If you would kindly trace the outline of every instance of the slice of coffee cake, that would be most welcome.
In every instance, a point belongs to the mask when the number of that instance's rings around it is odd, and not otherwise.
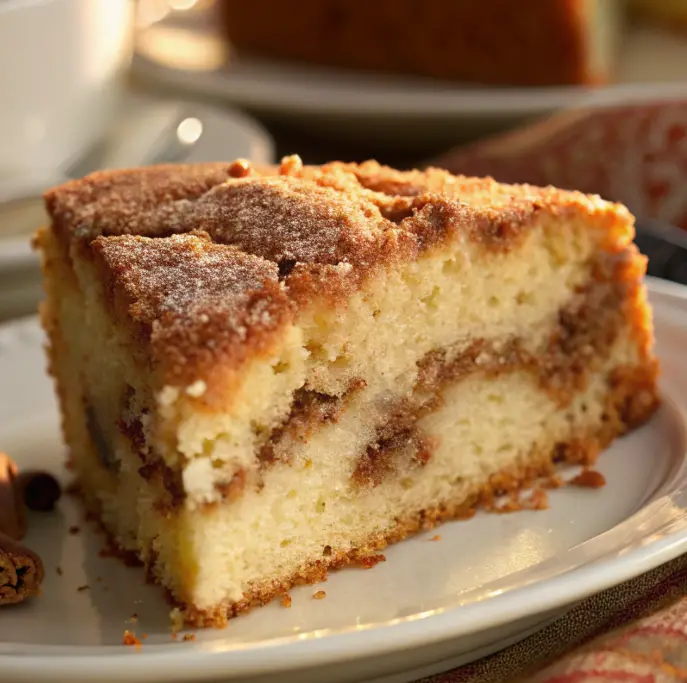
[[[41,315],[49,337],[49,359],[61,405],[64,435],[87,502],[120,547],[137,555],[182,608],[189,624],[215,624],[300,582],[320,579],[329,568],[369,558],[376,549],[438,522],[466,515],[483,497],[519,488],[537,475],[550,473],[556,461],[589,463],[615,437],[647,420],[658,403],[650,315],[642,282],[645,262],[632,244],[633,219],[624,207],[580,194],[453,176],[438,170],[400,173],[373,163],[305,167],[293,156],[276,168],[254,169],[247,162],[98,173],[49,191],[46,198],[53,224],[38,234],[48,296]]]

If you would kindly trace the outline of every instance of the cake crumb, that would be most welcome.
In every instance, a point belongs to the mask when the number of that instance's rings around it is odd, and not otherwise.
[[[366,556],[361,558],[357,560],[357,564],[364,569],[370,569],[378,564],[378,563],[387,561],[385,555],[378,553],[380,554]]]
[[[313,594],[313,598],[317,600],[321,600],[325,598],[326,596],[326,592],[322,590],[319,590]]]
[[[441,535],[437,534],[435,535],[428,540],[432,541],[437,541],[441,540]]]
[[[555,489],[562,488],[565,484],[564,479],[558,475],[551,475],[543,480],[541,483],[541,487],[544,489]]]
[[[505,514],[527,510],[544,510],[549,508],[549,501],[547,492],[541,486],[536,486],[531,491],[528,497],[523,498],[520,490],[511,490],[505,502],[500,503],[492,495],[486,496],[482,499],[482,506],[486,512],[498,514]]]
[[[530,495],[524,502],[523,506],[525,509],[536,510],[544,510],[549,508],[549,500],[547,492],[541,488],[535,488]]]
[[[250,176],[252,172],[252,166],[249,160],[243,159],[237,159],[229,165],[227,170],[229,175],[234,178],[240,178]]]
[[[63,570],[61,566],[57,566],[56,569],[56,574],[59,576],[63,576]]]
[[[303,163],[300,156],[295,154],[293,155],[282,157],[280,168],[280,173],[284,175],[297,174],[303,167]]]
[[[68,532],[71,535],[77,535],[80,531],[80,527],[77,525],[73,525],[69,527]]]
[[[492,494],[485,496],[482,503],[485,511],[498,514],[506,514],[523,510],[523,503],[521,499],[519,490],[513,490],[509,492],[507,500],[504,502],[499,502],[499,498],[495,498]]]
[[[125,630],[123,634],[122,644],[128,646],[134,646],[140,648],[142,644],[140,640],[136,636],[135,634],[127,630]]]
[[[292,604],[292,600],[291,596],[287,593],[281,597],[280,603],[282,607],[286,608],[290,608]]]
[[[591,469],[583,469],[577,476],[570,480],[571,485],[579,487],[597,489],[605,486],[606,482],[605,478],[602,473]]]
[[[192,633],[188,633],[190,634],[184,634],[182,640],[185,642],[191,641],[195,641],[196,639],[196,635]]]
[[[90,589],[90,585],[86,584],[78,587],[77,586],[77,590],[78,592],[82,592]]]
[[[133,613],[128,620],[128,622],[132,624],[136,624],[138,621],[138,617],[137,613]]]
[[[488,511],[493,512],[499,514],[506,514],[521,511],[523,508],[522,502],[518,500],[514,500],[510,499],[505,503],[501,505],[496,505]]]

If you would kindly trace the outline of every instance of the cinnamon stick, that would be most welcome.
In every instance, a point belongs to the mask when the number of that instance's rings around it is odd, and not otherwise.
[[[44,567],[40,558],[36,553],[20,544],[5,534],[0,533],[0,606],[19,603],[29,597],[36,595],[40,592],[40,586],[44,578]]]
[[[31,596],[38,594],[44,577],[44,568],[41,558],[34,552],[18,543],[25,535],[27,528],[27,517],[23,486],[18,486],[18,467],[7,454],[0,452],[0,606],[19,603]]]
[[[18,469],[13,460],[5,453],[0,451],[0,533],[16,540],[22,540],[27,530],[27,515],[22,493],[17,485]]]

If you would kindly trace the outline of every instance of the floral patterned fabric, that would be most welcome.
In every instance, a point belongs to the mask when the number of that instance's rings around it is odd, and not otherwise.
[[[553,185],[564,188],[599,194],[605,198],[625,203],[639,218],[660,220],[687,228],[687,100],[672,101],[567,111],[522,129],[456,149],[432,161],[433,165],[443,167],[455,173],[481,176],[490,175],[503,182],[525,182],[538,185]]]

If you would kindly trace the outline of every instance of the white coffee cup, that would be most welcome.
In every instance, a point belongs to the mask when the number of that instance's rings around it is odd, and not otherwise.
[[[131,0],[0,0],[0,176],[19,172],[54,171],[99,139],[113,120],[123,81],[132,54],[133,6]]]

